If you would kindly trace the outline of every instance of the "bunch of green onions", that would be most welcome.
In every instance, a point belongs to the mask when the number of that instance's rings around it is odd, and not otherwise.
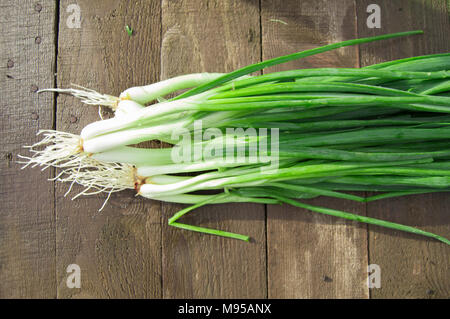
[[[450,190],[450,53],[427,55],[382,63],[363,68],[325,68],[292,70],[253,76],[249,75],[267,67],[346,46],[422,33],[418,30],[346,41],[288,55],[250,65],[227,74],[215,73],[188,74],[146,86],[129,88],[116,97],[81,88],[47,90],[73,94],[88,104],[108,106],[116,113],[114,117],[89,124],[77,135],[50,130],[42,131],[44,139],[29,147],[33,155],[29,157],[22,156],[26,165],[60,168],[55,180],[80,184],[86,187],[79,195],[115,192],[134,188],[140,196],[161,201],[192,204],[169,219],[169,224],[179,228],[248,241],[248,236],[180,223],[178,219],[195,208],[208,204],[235,202],[251,202],[269,204],[285,203],[312,211],[427,236],[450,244],[446,238],[408,226],[303,203],[298,200],[322,196],[327,196],[363,202],[398,196],[446,191]],[[143,148],[136,144],[157,139],[172,146],[159,149]],[[344,191],[374,191],[382,193],[367,198],[350,194]],[[182,161],[174,159],[174,155],[187,150],[198,150]],[[164,97],[182,89],[190,89],[170,99]],[[232,149],[232,159],[222,156]],[[266,148],[251,148],[255,143]],[[257,131],[261,134],[246,134]]]

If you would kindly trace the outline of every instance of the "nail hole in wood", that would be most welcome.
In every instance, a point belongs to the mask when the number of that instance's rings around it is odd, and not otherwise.
[[[42,5],[40,3],[36,3],[34,6],[34,10],[38,12],[40,12],[42,9]]]

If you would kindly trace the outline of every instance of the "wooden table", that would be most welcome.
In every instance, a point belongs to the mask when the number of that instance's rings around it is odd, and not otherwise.
[[[26,152],[20,147],[37,141],[36,132],[40,129],[57,129],[78,134],[85,125],[98,119],[98,108],[85,106],[69,96],[36,93],[37,88],[66,87],[73,83],[116,95],[127,87],[146,84],[184,73],[206,71],[225,72],[265,59],[337,41],[378,34],[423,28],[425,35],[346,48],[268,69],[263,72],[293,68],[328,66],[355,67],[398,58],[449,51],[450,26],[446,0],[338,0],[310,0],[136,1],[46,0],[26,1],[0,0],[0,21],[2,28],[0,54],[1,115],[0,250],[0,297],[81,298],[359,298],[450,298],[450,248],[441,243],[416,236],[328,217],[286,206],[268,206],[253,204],[222,205],[200,209],[187,218],[186,222],[251,235],[252,241],[248,243],[175,229],[167,225],[167,218],[182,206],[135,198],[132,191],[113,195],[103,212],[97,211],[105,198],[99,195],[72,200],[64,195],[69,186],[46,181],[56,173],[50,169],[42,172],[38,168],[22,170],[16,162],[18,154]],[[450,197],[444,193],[385,200],[366,205],[321,197],[312,201],[317,204],[407,224],[450,237]],[[381,7],[381,29],[367,28],[367,6],[375,2]],[[81,272],[81,288],[67,288],[67,266],[79,264]],[[368,264],[379,265],[381,272],[381,288],[367,288]],[[80,29],[76,23],[77,7],[81,16]],[[134,30],[132,37],[127,34],[125,24]]]

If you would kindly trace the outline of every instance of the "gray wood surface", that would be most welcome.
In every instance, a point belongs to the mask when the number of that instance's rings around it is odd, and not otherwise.
[[[54,98],[50,95],[38,95],[35,91],[40,87],[54,87],[55,35],[55,1],[46,2],[36,9],[34,1],[0,1],[0,21],[2,28],[0,39],[0,90],[1,94],[0,105],[0,143],[1,147],[0,180],[0,298],[16,298],[20,297],[39,298],[51,298],[56,296],[55,283],[55,234],[54,185],[46,180],[53,175],[51,168],[43,172],[37,169],[20,170],[21,165],[17,164],[19,154],[29,154],[21,147],[38,141],[36,134],[39,129],[52,129],[54,113]]]

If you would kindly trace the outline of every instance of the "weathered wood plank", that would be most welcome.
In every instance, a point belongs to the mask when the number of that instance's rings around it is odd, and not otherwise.
[[[369,226],[369,262],[381,266],[381,288],[371,290],[371,298],[448,298],[450,294],[450,278],[447,273],[450,266],[449,250],[445,244],[404,233],[390,231]],[[421,0],[413,1],[390,1],[377,1],[381,8],[381,29],[368,29],[366,25],[367,14],[365,9],[373,1],[357,1],[358,33],[360,37],[385,33],[421,29],[425,30],[425,35],[360,46],[361,66],[404,57],[444,52],[448,52],[450,48],[450,25],[445,1],[433,1]],[[449,221],[450,201],[448,193],[428,195],[413,196],[370,203],[366,211],[369,216],[418,227],[450,238],[450,225]]]
[[[267,224],[268,250],[268,298],[368,298],[368,289],[365,281],[367,277],[367,257],[366,226],[330,217],[283,205],[285,206],[268,206]],[[303,50],[333,42],[355,38],[356,34],[355,9],[353,1],[264,1],[262,3],[262,41],[263,59]],[[358,64],[357,48],[349,47],[271,68],[264,72],[300,68],[334,66],[353,67]],[[319,198],[309,202],[321,206],[330,207],[350,212],[365,214],[365,208],[363,204],[324,198]]]
[[[70,197],[63,197],[68,185],[58,185],[56,195],[57,227],[57,267],[58,297],[145,298],[161,297],[160,210],[159,203],[136,198],[133,191],[113,195],[103,211],[98,212],[106,195],[78,199],[70,202]],[[160,67],[160,1],[142,1],[137,4],[127,1],[92,1],[84,0],[76,2],[81,10],[82,23],[80,29],[70,29],[66,23],[71,13],[66,12],[66,7],[74,1],[61,1],[60,10],[58,69],[58,87],[66,87],[74,83],[95,89],[101,92],[117,95],[127,87],[155,82],[159,79]],[[58,99],[57,122],[57,129],[78,134],[85,125],[98,119],[97,108],[84,105],[70,97],[60,95]],[[81,288],[68,289],[66,285],[66,266],[75,263],[81,267]],[[129,25],[136,31],[131,38],[125,30],[125,25]],[[72,192],[72,196],[76,194],[77,189]]]
[[[252,242],[248,243],[180,230],[166,225],[167,219],[182,207],[180,205],[163,204],[163,280],[164,298],[264,298],[266,293],[265,240],[264,206],[251,204],[210,206],[196,211],[190,216],[183,218],[183,222],[246,234],[252,236]],[[163,1],[162,14],[163,39],[162,44],[162,79],[186,73],[203,71],[216,72],[230,71],[237,68],[260,60],[259,8],[258,1],[202,1]]]
[[[2,35],[0,39],[0,89],[1,93],[0,110],[0,143],[2,147],[0,169],[0,298],[51,298],[56,296],[55,273],[55,229],[54,206],[54,186],[46,180],[52,175],[51,169],[43,172],[38,169],[20,170],[17,154],[30,155],[21,146],[30,145],[37,141],[36,133],[40,129],[52,127],[54,103],[51,96],[36,95],[37,87],[50,87],[54,85],[55,46],[55,1],[41,1],[39,6],[35,6],[35,1],[0,1],[0,23],[2,27]]]

